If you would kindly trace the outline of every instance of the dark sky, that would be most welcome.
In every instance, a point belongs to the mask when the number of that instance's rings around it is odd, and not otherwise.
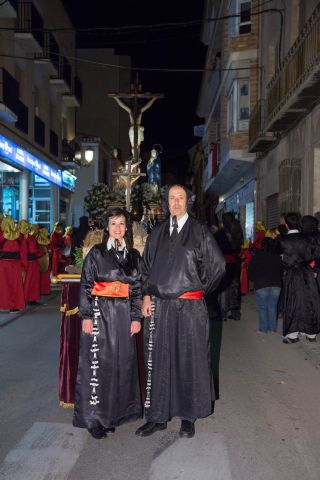
[[[143,29],[138,32],[118,30],[114,33],[78,33],[77,38],[77,47],[112,47],[118,53],[132,56],[132,67],[171,68],[204,68],[205,49],[200,40],[200,25],[171,29],[167,25],[160,28],[148,28],[147,25],[165,23],[201,20],[203,11],[203,0],[191,0],[187,2],[179,0],[156,2],[141,0],[110,0],[106,1],[96,0],[64,0],[64,4],[76,29],[95,27],[120,27],[132,25],[144,25]],[[198,95],[201,79],[201,73],[180,73],[140,72],[139,75],[144,91],[164,93],[165,98],[157,101],[149,110],[144,113],[142,123],[145,128],[145,139],[141,149],[150,150],[155,142],[163,145],[163,170],[172,172],[176,177],[176,181],[184,181],[183,176],[189,161],[186,151],[199,139],[193,136],[193,126],[203,122],[195,114]]]

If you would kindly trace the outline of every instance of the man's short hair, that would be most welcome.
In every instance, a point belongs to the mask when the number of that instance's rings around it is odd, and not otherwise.
[[[300,230],[300,223],[301,215],[297,212],[290,212],[286,214],[285,219],[287,225],[289,229],[290,230],[291,230],[295,229]]]

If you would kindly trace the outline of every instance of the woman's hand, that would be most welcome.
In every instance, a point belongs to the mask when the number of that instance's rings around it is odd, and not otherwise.
[[[92,334],[93,328],[93,321],[90,319],[84,319],[82,322],[82,331],[87,334]]]
[[[151,315],[151,297],[149,296],[145,296],[144,295],[141,309],[143,317],[150,317]]]
[[[130,334],[130,336],[132,336],[138,333],[141,329],[141,323],[138,321],[133,321],[135,320],[131,321]]]

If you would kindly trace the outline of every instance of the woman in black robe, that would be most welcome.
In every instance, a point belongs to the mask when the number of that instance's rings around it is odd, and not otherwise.
[[[79,311],[82,319],[82,330],[80,344],[80,355],[75,396],[75,406],[73,424],[77,427],[87,428],[93,437],[99,439],[114,431],[115,427],[127,421],[141,417],[142,411],[135,340],[134,335],[140,331],[141,309],[141,288],[139,268],[140,258],[139,252],[133,249],[129,249],[124,238],[128,227],[127,215],[123,209],[115,208],[107,213],[105,223],[105,235],[102,243],[93,247],[85,259],[81,278]]]
[[[226,273],[219,287],[218,294],[219,301],[222,319],[226,321],[229,317],[234,320],[240,320],[241,316],[241,294],[240,287],[241,259],[240,254],[243,241],[243,233],[241,225],[232,212],[227,212],[222,215],[222,224],[218,232],[215,233],[215,238],[224,256],[226,264]]]
[[[316,258],[315,253],[314,244],[305,227],[303,233],[299,232],[300,220],[299,215],[294,212],[286,214],[286,220],[288,227],[288,234],[280,239],[284,270],[282,297],[281,302],[283,314],[283,343],[288,344],[299,342],[299,333],[305,333],[309,341],[314,341],[316,335],[320,330],[320,299],[318,287],[313,268],[313,264]]]

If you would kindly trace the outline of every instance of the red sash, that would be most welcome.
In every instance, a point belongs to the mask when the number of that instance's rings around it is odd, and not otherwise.
[[[198,300],[199,300],[203,299],[204,295],[204,290],[200,290],[196,291],[186,292],[182,294],[177,298],[183,299]]]
[[[91,292],[92,296],[104,296],[108,297],[129,298],[129,284],[126,284],[119,281],[113,282],[94,282],[94,286]]]

